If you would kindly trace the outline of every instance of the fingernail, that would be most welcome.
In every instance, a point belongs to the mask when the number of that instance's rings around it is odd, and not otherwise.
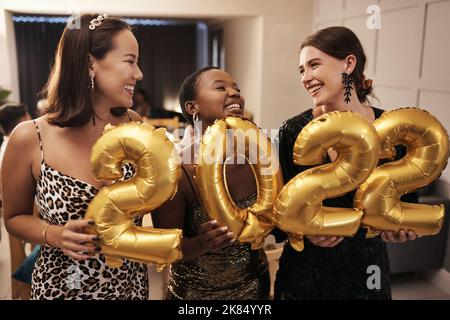
[[[227,233],[227,236],[232,237],[233,235],[233,231],[232,233],[231,231]]]
[[[235,242],[235,239],[233,237],[230,241],[231,243]]]
[[[100,237],[96,236],[92,238],[93,241],[97,241],[100,239],[98,238]]]
[[[95,223],[93,220],[90,220],[89,219],[88,224],[92,226],[96,224]]]
[[[225,226],[223,227],[221,227],[220,229],[221,231],[225,231],[229,228]]]
[[[217,220],[212,220],[211,223],[213,224],[217,224]]]

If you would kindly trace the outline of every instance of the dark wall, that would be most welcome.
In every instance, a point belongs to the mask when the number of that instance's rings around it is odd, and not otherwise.
[[[163,109],[165,96],[178,98],[178,90],[184,78],[196,70],[196,25],[189,26],[175,26],[153,27],[152,28],[140,26],[135,28],[135,34],[140,47],[140,66],[144,74],[144,79],[137,84],[147,91],[152,111],[152,117],[161,117],[165,116]]]
[[[138,87],[144,89],[147,93],[152,110],[153,116],[162,117],[168,114],[163,109],[165,96],[178,97],[178,89],[184,78],[196,69],[196,24],[186,25],[168,25],[164,26],[140,25],[132,26],[140,47],[140,57],[139,65],[144,75],[144,79],[138,83]],[[54,60],[54,56],[59,39],[63,31],[65,24],[59,23],[42,23],[14,22],[17,52],[20,93],[20,98],[23,103],[27,104],[32,115],[35,116],[36,104],[39,99],[38,94],[43,88],[46,82]]]
[[[39,99],[38,94],[45,85],[54,60],[54,56],[59,39],[64,29],[65,24],[53,23],[19,23],[15,22],[14,25],[16,41],[19,80],[20,96],[21,101],[27,105],[32,116],[35,116],[36,104]]]

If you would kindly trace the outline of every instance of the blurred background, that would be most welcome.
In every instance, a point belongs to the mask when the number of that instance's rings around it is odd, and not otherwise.
[[[140,46],[140,64],[144,77],[135,93],[135,109],[155,125],[167,127],[175,140],[179,138],[185,125],[182,118],[177,95],[179,86],[185,77],[197,69],[209,65],[219,66],[228,71],[240,86],[245,97],[248,114],[262,128],[277,129],[283,121],[311,107],[311,100],[301,85],[297,68],[299,47],[303,39],[315,30],[334,25],[345,25],[357,34],[364,46],[368,57],[367,77],[374,80],[375,94],[380,101],[373,101],[374,105],[385,109],[394,109],[404,106],[417,106],[435,115],[448,130],[450,126],[450,24],[450,0],[190,0],[140,0],[118,1],[102,0],[54,1],[0,0],[0,102],[19,101],[26,105],[31,116],[36,118],[45,104],[38,95],[46,81],[52,64],[57,43],[69,16],[81,13],[104,13],[125,18],[133,27]],[[401,245],[389,245],[394,293],[396,299],[450,299],[450,247],[447,220],[440,234]],[[27,288],[11,281],[11,270],[15,270],[25,255],[22,243],[11,245],[3,224],[0,248],[0,299],[26,298]],[[442,203],[448,207],[450,196],[450,168],[446,168],[438,181],[421,192],[421,203]],[[151,271],[151,299],[161,298],[164,276]],[[281,248],[268,239],[267,247],[273,277],[277,268],[277,261]]]

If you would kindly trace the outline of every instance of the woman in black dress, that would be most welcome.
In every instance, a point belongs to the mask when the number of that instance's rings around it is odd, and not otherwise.
[[[402,231],[398,233],[384,232],[378,237],[366,239],[366,229],[361,228],[353,238],[318,236],[304,236],[304,250],[300,252],[295,251],[288,242],[285,246],[280,261],[275,286],[275,299],[391,299],[389,260],[385,242],[402,242],[416,239],[415,233]],[[333,111],[354,111],[372,122],[381,116],[383,110],[371,107],[366,97],[372,93],[372,81],[365,79],[364,73],[366,57],[360,41],[350,29],[343,27],[331,27],[319,31],[306,39],[301,46],[299,69],[304,87],[312,97],[314,107],[286,121],[280,129],[278,138],[280,159],[285,184],[301,172],[310,168],[306,166],[298,166],[293,163],[293,147],[298,134],[309,122],[325,113]],[[337,198],[324,200],[324,205],[332,207],[342,207],[353,208],[354,191]],[[373,274],[373,266],[380,271],[380,286],[373,288],[368,283],[368,278]],[[346,76],[353,79],[350,100],[346,100],[343,80]],[[401,199],[408,202],[415,202],[415,194],[409,194],[407,198]],[[326,160],[333,161],[337,154],[331,150]],[[277,240],[283,240],[283,234],[276,231]],[[406,151],[398,149],[398,156],[402,157]]]

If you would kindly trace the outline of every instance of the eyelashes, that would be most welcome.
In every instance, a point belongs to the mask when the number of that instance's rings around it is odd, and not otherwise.
[[[316,70],[319,65],[320,64],[312,64],[311,67],[312,70]],[[303,69],[299,69],[299,72],[302,76],[305,72],[305,70]]]
[[[225,87],[222,86],[220,87],[215,88],[216,90],[225,91]],[[234,90],[240,93],[242,91],[238,88],[233,88]]]

